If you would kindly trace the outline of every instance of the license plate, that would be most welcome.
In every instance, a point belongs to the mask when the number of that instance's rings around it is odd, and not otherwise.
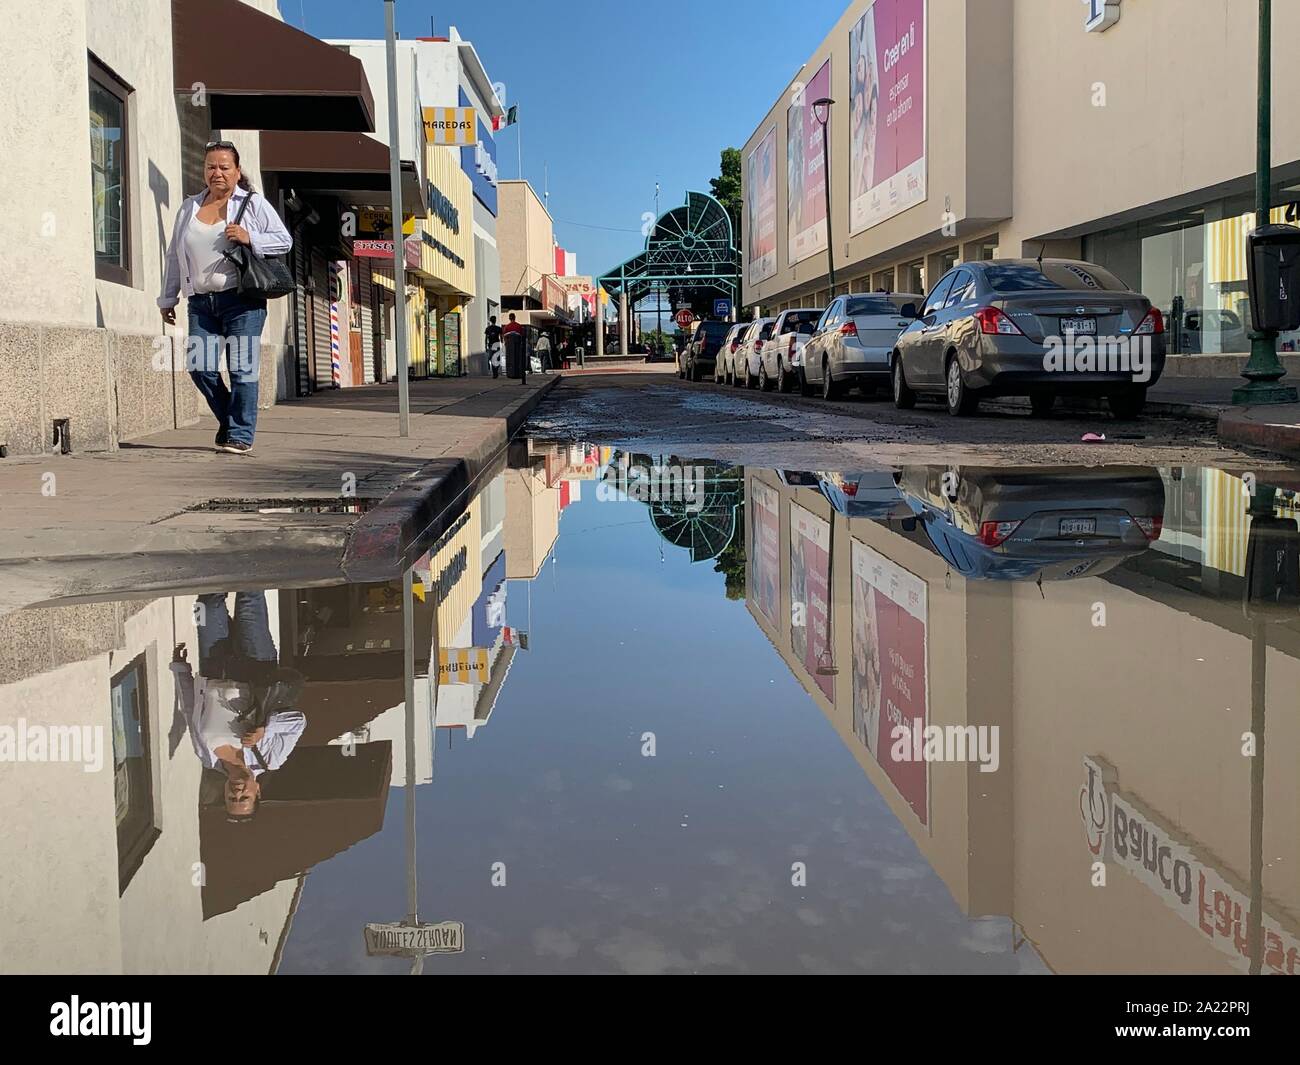
[[[1059,535],[1067,535],[1094,534],[1096,530],[1096,518],[1076,518],[1074,519],[1060,519],[1059,526]]]
[[[1097,335],[1097,323],[1095,318],[1068,318],[1062,317],[1060,321],[1060,330],[1062,334],[1073,334],[1080,335],[1084,334]]]

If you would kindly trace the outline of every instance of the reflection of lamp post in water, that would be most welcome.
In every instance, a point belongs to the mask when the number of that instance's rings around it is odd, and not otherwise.
[[[834,676],[838,674],[838,669],[834,662],[832,638],[833,638],[833,614],[834,608],[833,597],[834,533],[837,511],[832,505],[829,522],[830,526],[828,552],[827,575],[825,595],[826,601],[826,626],[825,645],[817,661],[816,673],[820,676]]]
[[[1256,483],[1249,507],[1250,523],[1242,610],[1250,622],[1251,644],[1251,731],[1254,747],[1250,762],[1250,911],[1248,915],[1248,945],[1251,975],[1261,974],[1263,951],[1263,860],[1265,724],[1267,687],[1267,624],[1294,619],[1300,598],[1300,538],[1295,520],[1274,517],[1276,487]]]
[[[462,922],[446,921],[435,924],[421,924],[419,920],[416,863],[416,798],[415,671],[413,591],[414,569],[410,569],[402,576],[403,588],[402,596],[404,653],[405,823],[407,890],[407,915],[403,921],[396,923],[368,923],[364,929],[367,954],[405,957],[411,959],[411,976],[422,973],[424,956],[435,953],[459,953],[464,951],[464,928]],[[433,687],[432,711],[434,719],[431,724],[436,731],[436,679],[425,678]],[[437,655],[431,659],[431,668],[436,668]]]

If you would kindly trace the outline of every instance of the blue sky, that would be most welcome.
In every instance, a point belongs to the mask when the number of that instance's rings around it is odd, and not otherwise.
[[[474,44],[492,80],[505,82],[509,100],[520,108],[524,175],[542,193],[545,166],[556,236],[561,245],[577,253],[580,272],[597,275],[641,250],[642,212],[653,211],[655,180],[661,182],[660,211],[682,203],[687,189],[708,190],[722,147],[739,147],[844,10],[846,0],[726,0],[665,0],[650,7],[624,2],[576,0],[564,5],[505,0],[447,5],[397,0],[397,29],[403,37],[429,36],[432,15],[435,35],[445,35],[449,23]],[[383,37],[383,0],[279,0],[284,20],[318,37]],[[497,135],[500,177],[518,177],[516,127]]]

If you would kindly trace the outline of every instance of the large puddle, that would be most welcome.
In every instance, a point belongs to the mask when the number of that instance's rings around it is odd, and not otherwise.
[[[1295,494],[1210,468],[987,469],[949,466],[838,472],[743,467],[531,440],[484,486],[401,582],[299,588],[242,588],[30,609],[0,619],[0,967],[4,972],[647,972],[1300,973],[1300,714],[1300,556]]]

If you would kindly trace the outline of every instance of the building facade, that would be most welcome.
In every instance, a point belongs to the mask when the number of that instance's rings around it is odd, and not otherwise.
[[[793,306],[824,306],[829,298],[821,129],[813,102],[832,97],[829,120],[830,228],[837,292],[885,289],[923,294],[958,260],[1047,255],[1085,258],[1107,267],[1150,298],[1169,318],[1171,350],[1182,354],[1248,351],[1244,237],[1252,226],[1256,91],[1256,19],[1230,0],[1205,0],[1192,20],[1176,5],[1120,0],[1105,4],[1107,19],[1092,19],[1090,5],[1019,0],[860,0],[850,5],[751,134],[743,150],[744,300],[768,313]],[[1281,103],[1300,90],[1300,75],[1292,64],[1274,63],[1272,144],[1275,220],[1294,220],[1300,209],[1300,119]],[[1273,40],[1291,40],[1300,30],[1300,7],[1274,4]],[[1298,337],[1283,335],[1280,348],[1293,351]]]

